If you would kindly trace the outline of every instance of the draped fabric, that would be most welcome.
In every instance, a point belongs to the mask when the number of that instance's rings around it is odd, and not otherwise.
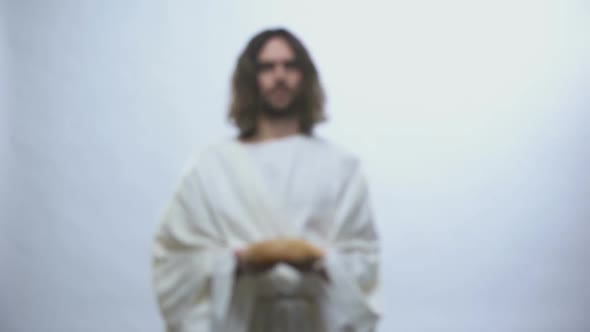
[[[154,285],[167,331],[264,332],[307,332],[373,331],[378,318],[378,310],[375,299],[379,292],[378,267],[378,242],[370,208],[367,186],[360,169],[358,160],[322,140],[300,135],[253,147],[278,151],[278,177],[272,180],[256,155],[261,153],[235,140],[228,140],[212,146],[197,156],[187,167],[172,198],[165,211],[154,241],[153,256]],[[255,242],[282,236],[303,238],[326,250],[324,263],[328,281],[313,273],[301,273],[289,265],[281,264],[262,274],[236,277],[234,251]]]

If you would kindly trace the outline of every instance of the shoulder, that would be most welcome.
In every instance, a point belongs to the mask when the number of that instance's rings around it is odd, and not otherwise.
[[[192,152],[188,157],[185,163],[183,174],[187,175],[191,174],[202,173],[208,169],[217,168],[223,161],[224,157],[228,152],[232,143],[231,139],[227,138],[218,140]]]
[[[358,170],[361,166],[361,161],[357,155],[340,145],[330,140],[316,136],[312,136],[307,138],[311,150],[320,158],[345,170],[351,171]]]

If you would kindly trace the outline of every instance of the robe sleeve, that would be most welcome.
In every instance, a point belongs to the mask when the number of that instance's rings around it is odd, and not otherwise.
[[[201,184],[197,167],[193,166],[185,171],[178,187],[164,212],[160,226],[156,233],[153,246],[153,281],[161,312],[168,332],[211,331],[215,320],[222,320],[227,312],[234,281],[235,261],[232,250],[226,243],[220,225],[216,223],[207,200],[206,192]]]
[[[337,330],[360,332],[367,332],[375,330],[379,314],[378,306],[376,302],[379,291],[379,253],[378,238],[369,201],[369,196],[366,179],[361,172],[359,163],[356,159],[348,165],[347,175],[338,197],[335,214],[336,226],[327,249],[327,253],[324,264],[332,289],[332,298],[339,310],[335,319],[338,325]]]

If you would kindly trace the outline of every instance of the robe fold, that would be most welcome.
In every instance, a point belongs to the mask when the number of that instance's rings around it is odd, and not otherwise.
[[[154,241],[153,254],[154,286],[168,332],[341,332],[345,331],[364,332],[374,331],[379,315],[376,297],[379,292],[378,241],[370,207],[366,181],[360,169],[358,159],[317,138],[295,135],[289,138],[254,146],[253,150],[236,140],[227,140],[210,147],[195,157],[185,170],[178,186],[164,213]],[[323,262],[329,281],[313,273],[302,273],[287,264],[279,264],[263,274],[236,276],[235,250],[245,248],[251,243],[278,237],[296,237],[303,238],[327,251]],[[274,149],[279,156],[278,171],[285,175],[274,180],[264,176],[278,169],[264,170],[264,164],[257,163],[256,154]]]

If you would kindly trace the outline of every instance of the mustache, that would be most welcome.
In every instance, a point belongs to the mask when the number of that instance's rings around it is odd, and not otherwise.
[[[291,90],[287,85],[287,83],[283,81],[279,81],[279,82],[275,84],[275,86],[269,91],[273,92],[280,91],[280,90],[291,91]]]

